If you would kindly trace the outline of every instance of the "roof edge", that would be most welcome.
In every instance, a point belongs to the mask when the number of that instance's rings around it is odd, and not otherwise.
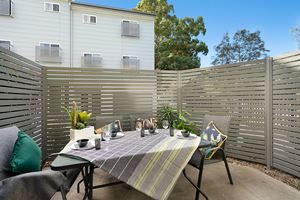
[[[150,13],[139,11],[132,10],[126,9],[118,8],[106,6],[104,6],[93,4],[87,3],[77,2],[71,1],[71,4],[82,6],[85,6],[99,8],[113,10],[118,11],[131,13],[138,14],[146,15],[155,17],[156,15],[152,13]]]

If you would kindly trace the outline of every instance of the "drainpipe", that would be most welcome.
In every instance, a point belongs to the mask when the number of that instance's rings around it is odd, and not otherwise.
[[[69,36],[70,46],[69,45],[70,51],[70,57],[69,55],[70,59],[69,66],[71,69],[73,66],[73,26],[72,21],[73,23],[72,16],[72,8],[71,1],[69,1],[69,10],[70,8],[69,12],[70,10],[69,15],[70,15],[69,18],[70,22],[69,20],[69,28],[70,28],[69,32]]]

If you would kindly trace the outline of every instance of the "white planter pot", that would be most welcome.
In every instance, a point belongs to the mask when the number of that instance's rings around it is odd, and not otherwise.
[[[174,131],[174,135],[177,136],[177,135],[181,135],[181,132],[182,130],[175,129]]]
[[[74,140],[75,141],[81,139],[93,139],[91,138],[95,137],[94,131],[94,127],[93,126],[89,126],[83,129],[70,129],[70,140]]]

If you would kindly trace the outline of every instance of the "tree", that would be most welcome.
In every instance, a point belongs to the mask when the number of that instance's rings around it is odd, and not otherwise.
[[[200,67],[200,59],[198,55],[201,53],[207,56],[208,48],[206,44],[198,39],[199,35],[205,35],[206,31],[203,19],[200,15],[197,19],[186,17],[181,19],[176,17],[173,5],[167,3],[167,0],[141,0],[137,5],[135,9],[140,11],[153,13],[156,14],[155,21],[155,66],[157,69],[172,70],[177,70],[195,68]]]
[[[300,50],[300,28],[292,28],[291,31],[293,34],[297,43],[298,43],[298,47]]]
[[[258,31],[251,33],[249,30],[243,29],[236,32],[233,37],[233,40],[230,44],[230,39],[228,35],[229,34],[225,34],[220,44],[215,47],[216,55],[213,60],[212,64],[225,64],[255,60],[259,59],[266,56],[269,51],[265,47],[265,42],[261,39],[260,35],[260,31]]]
[[[225,33],[221,42],[221,43],[214,47],[214,48],[216,52],[216,56],[212,58],[214,59],[212,63],[214,65],[218,65],[229,64],[233,60],[233,56],[232,47],[230,42],[230,38],[228,33]]]
[[[249,30],[243,29],[239,31],[238,31],[234,34],[232,47],[233,57],[233,62],[241,62],[255,60],[259,59],[259,58],[267,56],[266,52],[270,52],[265,47],[265,42],[261,39],[260,35],[260,31],[258,31],[251,33]]]

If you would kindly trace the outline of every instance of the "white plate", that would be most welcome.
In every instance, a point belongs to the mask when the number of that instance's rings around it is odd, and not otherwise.
[[[190,133],[189,137],[185,137],[181,135],[183,134],[180,133],[176,133],[178,134],[176,136],[180,139],[193,139],[197,138],[197,135],[196,135],[192,133]]]
[[[78,143],[76,142],[73,143],[70,147],[71,149],[76,150],[87,150],[91,149],[95,147],[94,142],[90,141],[88,141],[87,145],[84,147],[79,147]]]
[[[111,137],[111,139],[118,139],[124,137],[125,134],[122,132],[118,132],[116,136],[115,137]]]

